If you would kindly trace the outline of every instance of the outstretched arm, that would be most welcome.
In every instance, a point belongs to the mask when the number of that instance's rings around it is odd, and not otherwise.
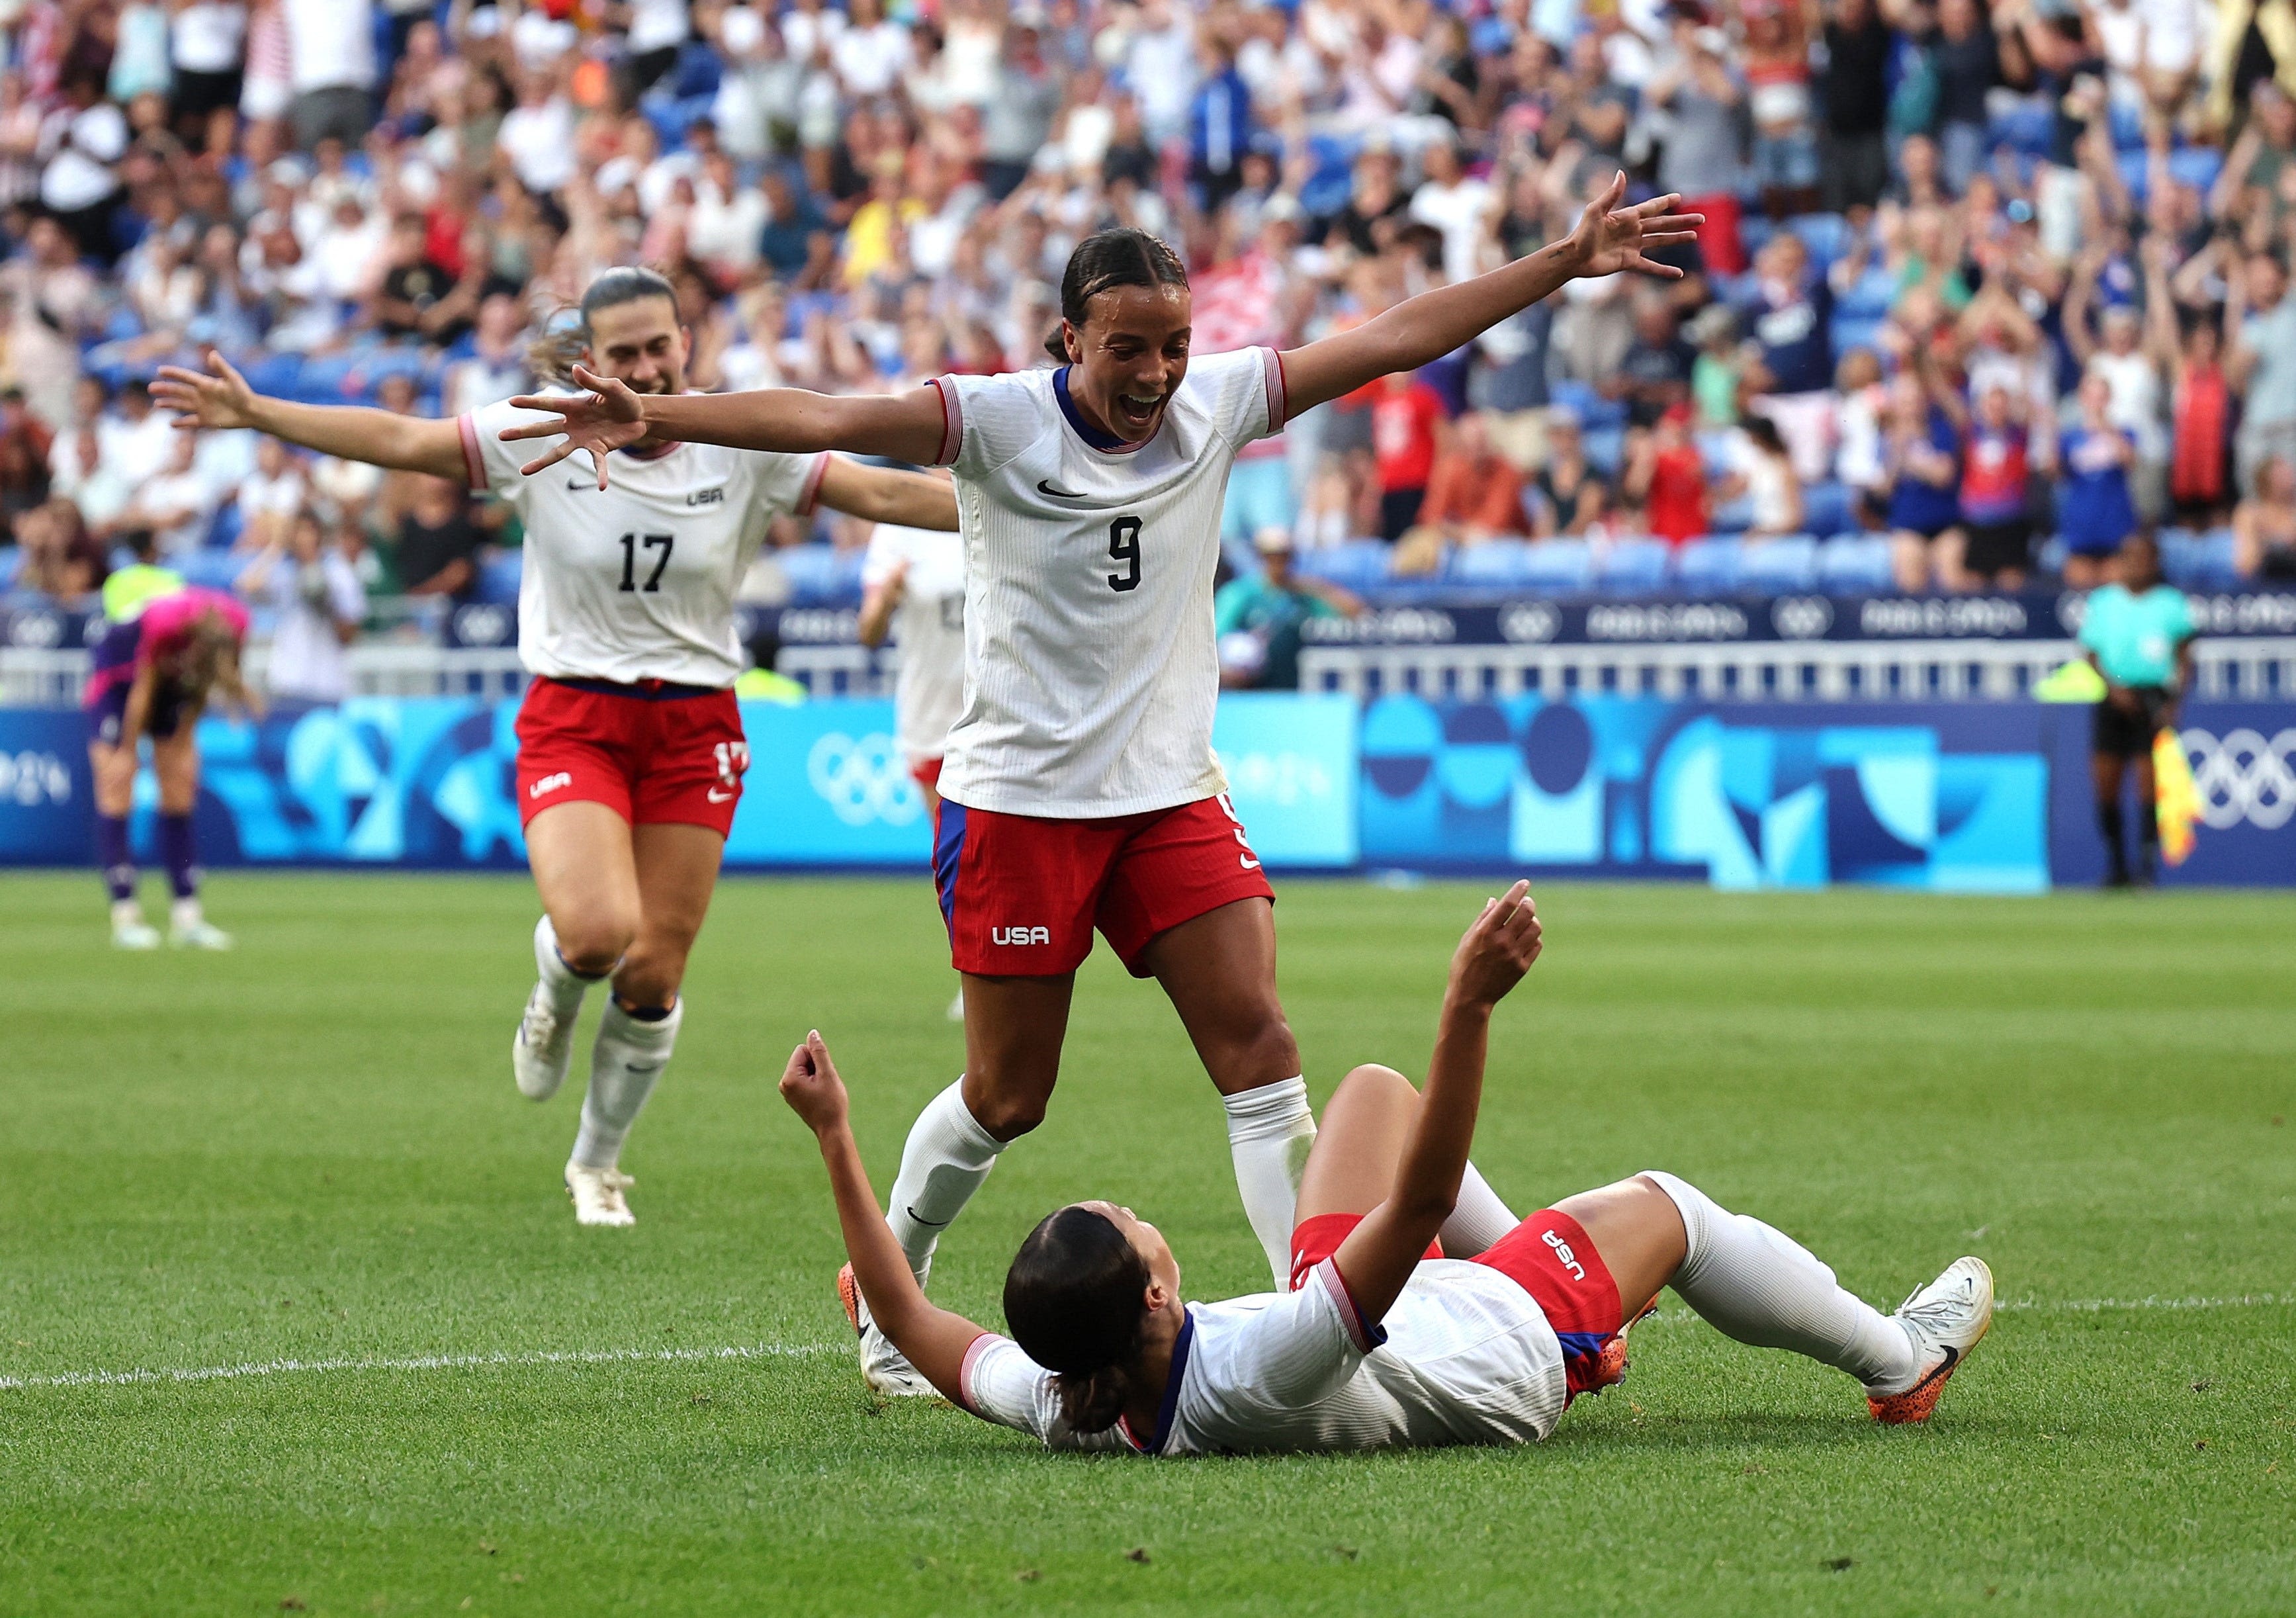
[[[1456,952],[1423,1099],[1399,1163],[1394,1189],[1344,1240],[1333,1257],[1355,1305],[1374,1323],[1381,1319],[1405,1287],[1422,1255],[1454,1211],[1477,1119],[1486,1061],[1489,1017],[1494,1007],[1521,980],[1541,953],[1541,929],[1527,882],[1518,882],[1504,897],[1488,901]]]
[[[177,414],[173,425],[180,431],[253,429],[319,453],[390,468],[419,472],[460,482],[467,474],[456,422],[410,417],[375,408],[302,405],[257,394],[236,370],[218,354],[210,349],[206,372],[172,365],[160,368],[151,390],[155,403]]]
[[[618,380],[603,377],[577,364],[571,374],[586,394],[517,397],[510,402],[520,408],[551,413],[551,419],[504,430],[504,439],[556,439],[557,442],[521,469],[531,476],[580,449],[589,452],[605,487],[607,454],[647,438],[796,454],[836,450],[928,464],[939,461],[947,421],[939,388],[929,385],[896,396],[831,396],[791,389],[772,389],[724,395],[641,396]]]
[[[963,1406],[962,1371],[966,1351],[987,1330],[959,1315],[934,1307],[918,1285],[871,1186],[849,1127],[847,1093],[817,1030],[795,1049],[779,1083],[780,1094],[816,1136],[838,1211],[842,1235],[858,1285],[877,1326],[918,1371],[950,1400]]]
[[[921,529],[953,531],[959,526],[953,484],[947,478],[860,464],[832,455],[816,495],[819,503],[848,514],[873,522]]]
[[[1599,277],[1626,269],[1677,279],[1683,272],[1645,258],[1645,250],[1690,241],[1704,216],[1672,214],[1675,194],[1620,209],[1627,178],[1622,170],[1603,193],[1587,204],[1572,235],[1496,270],[1406,300],[1360,326],[1282,356],[1291,416],[1349,392],[1377,377],[1417,368],[1455,350],[1513,315],[1541,300],[1574,277]]]

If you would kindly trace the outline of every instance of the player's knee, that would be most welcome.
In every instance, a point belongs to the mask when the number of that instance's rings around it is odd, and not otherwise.
[[[1008,1142],[1036,1129],[1046,1116],[1046,1096],[1024,1093],[1013,1095],[992,1094],[983,1097],[977,1105],[968,1101],[968,1106],[983,1129],[997,1140]]]
[[[552,917],[560,954],[574,970],[593,975],[613,970],[630,950],[637,931],[637,917],[608,911],[562,919]]]
[[[1301,1070],[1298,1044],[1280,1006],[1272,1000],[1238,1019],[1229,1031],[1227,1067],[1251,1084],[1275,1083],[1299,1074]]]

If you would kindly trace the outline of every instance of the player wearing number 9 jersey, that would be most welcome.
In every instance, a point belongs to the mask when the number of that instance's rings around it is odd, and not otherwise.
[[[747,450],[639,437],[619,447],[614,475],[576,463],[526,477],[503,435],[522,422],[550,419],[505,403],[451,421],[417,420],[373,410],[301,406],[256,395],[229,365],[211,356],[209,374],[168,367],[153,391],[189,425],[254,428],[322,452],[447,478],[510,501],[527,533],[520,604],[520,655],[532,678],[518,718],[517,797],[543,910],[533,943],[539,977],[513,1039],[513,1074],[521,1093],[538,1101],[555,1094],[569,1070],[575,1023],[587,987],[611,977],[576,1142],[563,1177],[582,1224],[631,1224],[619,1156],[630,1128],[668,1060],[682,1017],[682,972],[710,898],[749,758],[732,686],[743,669],[734,614],[734,592],[773,520],[823,504],[865,518],[944,530],[956,527],[951,488],[939,478],[855,464],[827,453]],[[643,269],[615,269],[591,283],[563,349],[537,355],[537,369],[555,374],[578,356],[639,395],[683,394],[690,346],[668,281]]]
[[[1670,216],[1671,196],[1624,209],[1624,174],[1588,205],[1571,237],[1474,280],[1424,293],[1350,331],[1280,355],[1264,349],[1191,361],[1187,275],[1169,247],[1136,229],[1103,232],[1078,245],[1063,276],[1056,371],[994,378],[943,378],[900,397],[832,398],[782,389],[710,398],[652,398],[578,370],[588,400],[522,401],[559,410],[559,419],[512,431],[560,440],[529,468],[539,471],[579,448],[595,454],[649,437],[796,452],[838,448],[952,466],[967,558],[965,705],[943,763],[934,865],[941,903],[964,989],[967,1072],[929,1105],[910,1135],[892,1196],[891,1228],[921,1282],[938,1239],[1011,1140],[1039,1122],[1056,1079],[1073,978],[1096,925],[1133,973],[1160,980],[1226,1105],[1239,1187],[1275,1278],[1287,1273],[1294,1190],[1314,1130],[1294,1042],[1275,993],[1272,892],[1227,803],[1210,733],[1218,686],[1211,594],[1226,475],[1238,449],[1301,410],[1447,354],[1575,277],[1633,269],[1667,275],[1642,250],[1690,240],[1699,216]],[[890,1392],[929,1391],[873,1325],[849,1282],[843,1285],[871,1383]]]

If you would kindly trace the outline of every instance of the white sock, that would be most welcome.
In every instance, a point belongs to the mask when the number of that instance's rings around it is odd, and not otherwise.
[[[953,1221],[988,1176],[1004,1146],[981,1126],[964,1102],[961,1078],[933,1098],[919,1114],[906,1142],[900,1168],[891,1191],[888,1222],[922,1286],[929,1274],[931,1257],[941,1231]]]
[[[1670,1284],[1693,1310],[1727,1335],[1752,1345],[1789,1350],[1843,1370],[1874,1391],[1899,1392],[1915,1380],[1918,1365],[1912,1340],[1903,1327],[1839,1285],[1832,1269],[1786,1236],[1751,1216],[1731,1214],[1694,1187],[1668,1172],[1646,1172],[1677,1203],[1687,1232],[1687,1257]]]
[[[1521,1220],[1498,1196],[1471,1161],[1466,1166],[1454,1211],[1440,1228],[1440,1239],[1446,1257],[1470,1258],[1484,1252],[1515,1228]]]
[[[203,922],[203,911],[200,899],[195,894],[172,899],[170,915],[171,925],[177,930],[184,930],[196,927]]]
[[[673,1006],[668,1017],[652,1023],[636,1019],[611,998],[597,1029],[589,1086],[585,1097],[572,1161],[585,1168],[614,1169],[628,1132],[654,1088],[672,1053],[683,1011],[682,998]]]
[[[587,990],[611,973],[590,976],[578,972],[568,964],[560,950],[553,925],[546,913],[537,921],[535,935],[535,951],[540,981],[550,998],[554,1009],[562,1022],[577,1014]]]
[[[1278,1289],[1288,1284],[1298,1190],[1317,1131],[1302,1077],[1296,1077],[1224,1097],[1234,1167],[1247,1220],[1264,1251]]]

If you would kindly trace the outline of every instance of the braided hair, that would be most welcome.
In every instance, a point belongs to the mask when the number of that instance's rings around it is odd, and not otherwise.
[[[1004,1290],[1004,1309],[1013,1338],[1030,1359],[1054,1372],[1063,1422],[1078,1433],[1100,1433],[1114,1424],[1133,1395],[1130,1367],[1139,1354],[1146,1316],[1144,1295],[1151,1281],[1146,1262],[1119,1228],[1103,1213],[1073,1204],[1047,1216],[1026,1238],[1013,1261]]]
[[[1188,285],[1185,267],[1170,245],[1147,232],[1135,227],[1117,227],[1099,232],[1079,243],[1069,259],[1061,283],[1061,310],[1066,325],[1081,329],[1087,320],[1091,300],[1103,292],[1128,286]],[[1063,328],[1056,327],[1047,338],[1046,349],[1057,362],[1070,363]]]

